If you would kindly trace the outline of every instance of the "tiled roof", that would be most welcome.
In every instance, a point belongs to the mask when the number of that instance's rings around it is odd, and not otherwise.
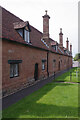
[[[51,46],[52,44],[53,46],[56,45],[56,42],[52,41],[54,42],[51,42]]]
[[[56,41],[52,41],[51,44],[51,46],[53,46],[57,45],[58,47],[58,42]]]
[[[32,26],[30,25],[31,30],[30,35],[30,39],[33,46],[38,46],[36,47],[47,49],[48,51],[48,49],[41,40],[42,36],[42,33]]]
[[[28,23],[26,22],[25,22],[8,11],[3,8],[2,9],[2,22],[3,20],[2,25],[2,38],[6,38],[12,40],[12,41],[16,41],[22,43],[27,44],[24,40],[17,32],[14,28],[16,28],[16,29],[24,26]],[[32,44],[30,44],[31,46],[40,47],[38,48],[48,49],[41,41],[42,35],[43,34],[36,29],[30,25],[31,30],[30,35],[30,40]]]
[[[65,50],[67,50],[67,48],[62,48]]]
[[[14,29],[16,29],[23,28],[29,24],[27,20],[26,22],[17,22],[13,23],[14,27]]]
[[[19,34],[17,34],[16,30],[14,28],[13,23],[18,22],[22,22],[22,20],[17,17],[9,12],[3,8],[2,9],[2,37],[5,38],[15,41],[25,43],[23,39],[21,38]]]
[[[25,42],[27,41],[23,41],[25,40],[19,35],[15,29],[22,28],[26,26],[27,24],[28,26],[28,22],[24,22],[24,21],[17,17],[13,14],[3,8],[2,9],[2,38],[6,38],[12,41],[14,41],[19,42],[25,44],[29,44]],[[43,42],[42,40],[41,42],[41,40],[43,36],[43,34],[38,30],[31,25],[30,26],[30,30],[31,30],[30,34],[30,38],[31,44],[28,45],[40,48],[47,50],[51,50],[53,52],[58,53],[53,49],[55,48],[48,48]],[[56,44],[56,41],[55,41],[50,38],[49,39],[51,44]],[[59,51],[57,52],[62,54],[60,50],[57,50]]]

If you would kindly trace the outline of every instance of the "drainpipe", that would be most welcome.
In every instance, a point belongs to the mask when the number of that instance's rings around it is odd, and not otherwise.
[[[49,50],[47,53],[47,76],[49,77],[48,65],[49,57]]]

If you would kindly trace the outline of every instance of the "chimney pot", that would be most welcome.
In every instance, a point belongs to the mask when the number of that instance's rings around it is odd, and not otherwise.
[[[68,36],[67,39],[68,43],[69,41],[68,40]]]
[[[63,37],[62,28],[60,28],[59,39],[60,48],[61,47],[63,47]]]
[[[47,12],[49,11],[45,10],[47,16]]]
[[[60,33],[62,33],[62,28],[60,28]]]
[[[72,44],[70,42],[70,51],[72,54]]]
[[[69,50],[69,41],[67,36],[66,45],[67,50]]]

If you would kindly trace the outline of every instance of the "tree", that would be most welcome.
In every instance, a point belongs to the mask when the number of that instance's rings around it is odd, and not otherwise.
[[[74,58],[74,61],[80,61],[80,53],[77,53]]]

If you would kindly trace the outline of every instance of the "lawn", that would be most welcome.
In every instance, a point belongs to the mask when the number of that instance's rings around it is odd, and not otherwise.
[[[53,82],[51,83],[50,83],[46,85],[37,91],[24,98],[15,104],[14,104],[6,109],[3,110],[3,118],[77,118],[78,116],[78,84],[64,83],[57,83]]]
[[[73,68],[71,69],[67,72],[60,76],[55,79],[55,81],[59,81],[70,82],[80,82],[80,68]]]

